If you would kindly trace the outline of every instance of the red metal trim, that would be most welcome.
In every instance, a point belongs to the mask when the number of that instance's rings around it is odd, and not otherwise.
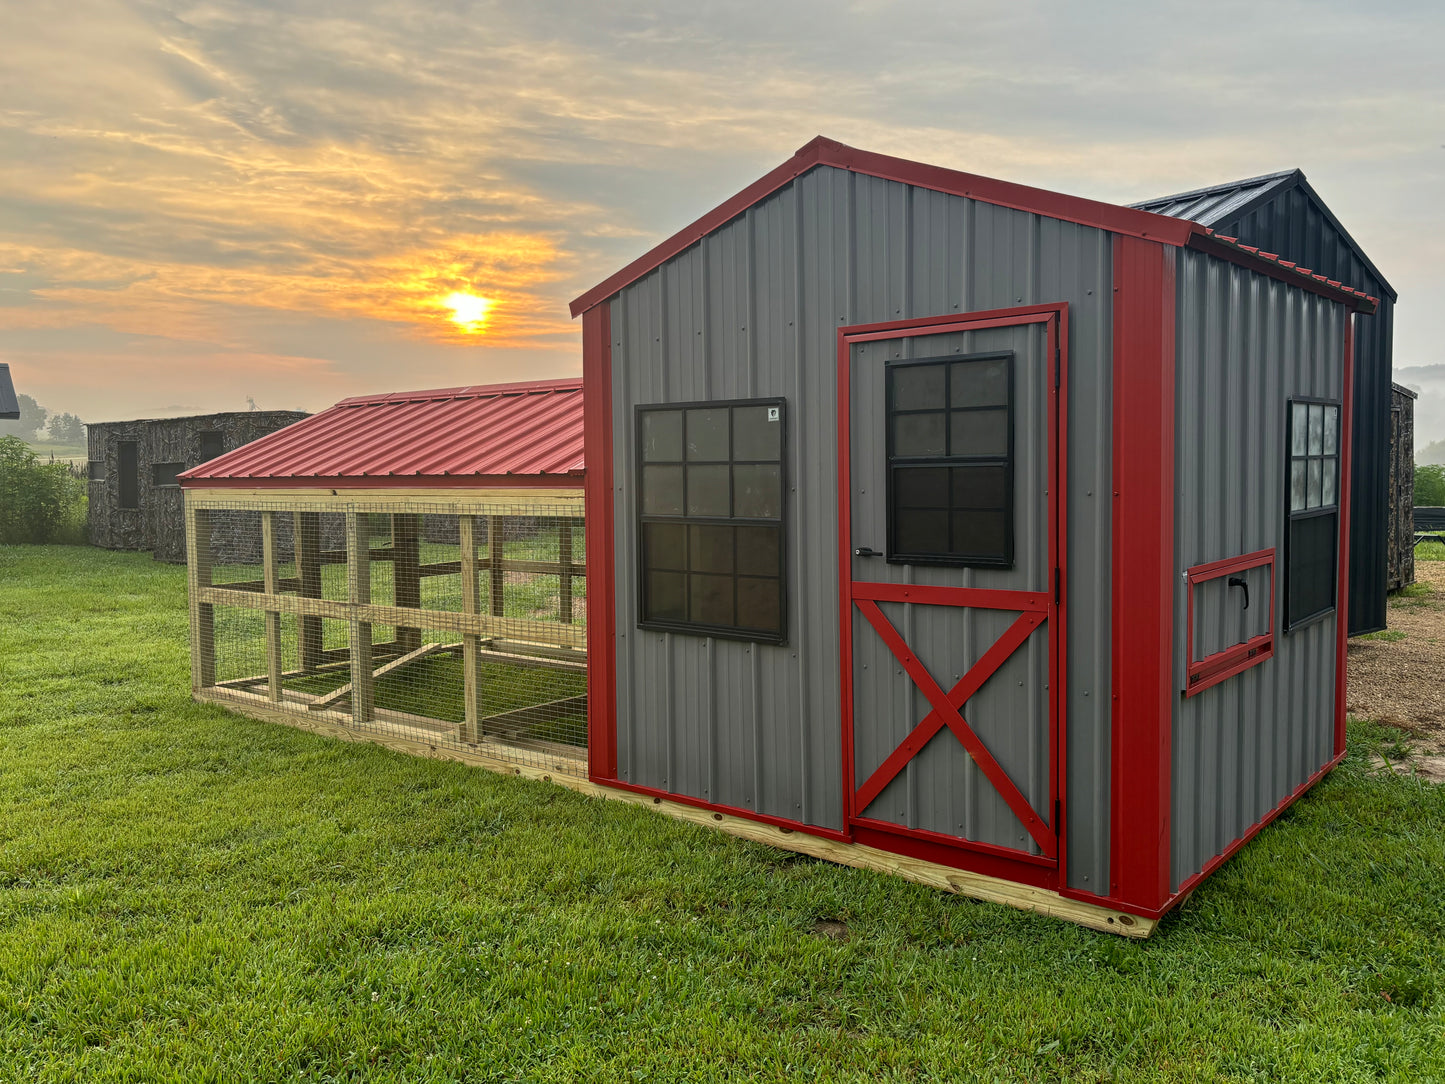
[[[906,838],[913,838],[933,843],[942,847],[991,856],[1014,862],[1019,862],[1051,870],[1055,869],[1055,859],[1046,855],[1035,855],[1018,849],[952,836],[923,829],[909,828],[871,817],[859,817],[854,820],[854,826]]]
[[[965,841],[929,833],[921,835],[913,831],[871,820],[866,823],[854,822],[853,841],[859,844],[932,863],[1013,882],[1056,891],[1058,884],[1057,870],[1051,865],[1039,864],[1024,852],[996,853],[965,845]]]
[[[586,461],[592,465],[585,478],[584,498],[587,584],[588,704],[588,744],[589,778],[598,783],[617,778],[616,707],[616,638],[615,546],[612,455],[613,445],[612,421],[610,305],[589,310],[583,317],[584,417],[584,442]]]
[[[1113,238],[1113,415],[1112,618],[1112,702],[1110,892],[1130,910],[1157,908],[1168,898],[1170,873],[1171,734],[1174,590],[1173,576],[1174,408],[1174,256],[1159,244],[1128,237]]]
[[[1275,604],[1275,550],[1271,548],[1195,566],[1186,571],[1186,652],[1187,668],[1184,695],[1190,697],[1270,659],[1274,654]],[[1196,659],[1194,652],[1194,589],[1198,584],[1257,567],[1268,567],[1270,571],[1270,610],[1266,632],[1201,659]]]
[[[1047,613],[1050,599],[1049,592],[1012,591],[900,584],[866,581],[856,581],[851,594],[855,600],[860,599],[1030,612]]]
[[[1040,323],[1046,325],[1046,366],[1058,365],[1049,401],[1049,554],[1057,592],[982,592],[978,594],[1009,597],[1009,604],[1000,608],[1037,612],[1040,597],[1049,626],[1050,660],[1049,751],[1051,765],[1049,822],[1043,825],[1049,842],[1038,840],[1042,849],[1057,860],[1062,851],[1061,818],[1053,813],[1062,803],[1063,684],[1066,672],[1063,631],[1066,618],[1065,570],[1061,565],[1067,513],[1063,461],[1067,410],[1060,410],[1060,396],[1067,387],[1067,302],[1044,304],[840,327],[837,342],[840,616],[841,620],[840,669],[842,691],[843,789],[846,814],[852,824],[866,805],[858,803],[853,743],[853,679],[852,624],[855,598],[902,601],[903,590],[916,593],[909,601],[926,601],[917,592],[939,591],[934,604],[983,605],[970,589],[935,589],[852,581],[850,458],[851,454],[850,353],[853,343]],[[1022,803],[1030,816],[1039,816],[1026,801]],[[913,829],[891,829],[904,834]]]
[[[583,488],[584,470],[569,474],[507,475],[477,475],[465,474],[441,476],[429,475],[410,476],[398,475],[320,477],[316,476],[264,477],[184,478],[180,480],[181,488],[200,489],[340,489],[525,488],[548,488],[571,489]]]
[[[1339,565],[1336,589],[1337,654],[1336,661],[1335,718],[1335,738],[1334,747],[1337,757],[1343,755],[1346,747],[1347,665],[1349,575],[1350,499],[1340,500],[1338,557]],[[1351,494],[1353,422],[1354,317],[1347,313],[1345,319],[1342,406],[1343,429],[1340,461],[1341,467],[1340,494]]]
[[[946,724],[1026,826],[1039,820],[1022,794],[960,714],[964,705],[1045,620],[1041,614],[1023,613],[956,684],[946,696],[908,648],[905,642],[873,601],[856,601],[861,611],[931,703],[932,709],[857,791],[855,799],[859,811],[866,810],[880,793]],[[929,686],[939,694],[938,699],[930,694]],[[1028,812],[1020,815],[1018,806]]]
[[[1116,233],[1182,246],[1193,232],[1204,228],[1184,220],[853,148],[818,135],[797,151],[792,157],[571,302],[570,311],[574,317],[605,300],[816,166],[827,166],[1094,227]]]
[[[1234,240],[1201,228],[1187,238],[1186,247],[1206,253],[1285,283],[1345,304],[1355,311],[1373,314],[1379,306],[1375,298],[1319,276],[1311,275],[1308,270],[1248,247],[1238,245]]]
[[[852,837],[846,832],[774,816],[724,804],[712,803],[689,796],[642,785],[611,779],[595,779],[600,785],[619,790],[654,797],[659,803],[664,800],[696,808],[745,819],[839,842],[853,842]]]

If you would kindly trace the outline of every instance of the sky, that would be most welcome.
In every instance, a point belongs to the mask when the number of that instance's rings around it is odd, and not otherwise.
[[[1396,378],[1419,389],[1416,444],[1445,437],[1445,360],[1431,319],[1445,294],[1445,6],[1435,2],[1064,2],[634,2],[412,0],[164,4],[138,0],[0,3],[0,360],[10,362],[18,390],[88,421],[241,409],[319,409],[346,395],[579,374],[581,331],[566,302],[780,162],[818,133],[859,147],[1121,203],[1298,166],[1400,294],[1395,336]]]

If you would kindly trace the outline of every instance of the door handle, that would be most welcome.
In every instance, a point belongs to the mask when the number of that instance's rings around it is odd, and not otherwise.
[[[855,557],[879,557],[884,555],[879,551],[877,551],[868,546],[860,546],[854,550]]]
[[[1243,610],[1249,609],[1249,587],[1247,582],[1242,576],[1233,576],[1228,579],[1228,587],[1241,587],[1244,591],[1244,601]]]

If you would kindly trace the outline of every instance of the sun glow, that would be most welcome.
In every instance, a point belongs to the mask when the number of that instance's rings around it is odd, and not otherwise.
[[[454,292],[445,298],[443,303],[452,310],[450,319],[464,331],[473,332],[481,332],[485,327],[488,315],[494,303],[491,299],[462,292]]]

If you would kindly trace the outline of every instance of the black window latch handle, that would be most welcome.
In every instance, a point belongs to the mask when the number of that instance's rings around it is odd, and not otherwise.
[[[879,551],[877,551],[868,546],[862,546],[855,548],[854,553],[855,557],[878,557],[884,555]]]
[[[1244,591],[1244,603],[1243,610],[1249,609],[1249,589],[1248,584],[1244,577],[1238,576],[1233,576],[1228,579],[1228,587],[1241,587]]]

